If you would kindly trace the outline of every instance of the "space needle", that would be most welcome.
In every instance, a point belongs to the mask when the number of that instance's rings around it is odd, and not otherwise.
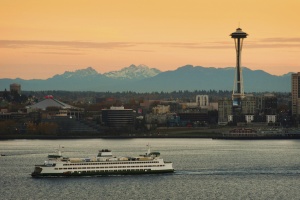
[[[237,106],[241,106],[241,99],[243,99],[245,95],[244,94],[243,80],[241,64],[241,54],[243,45],[243,41],[248,35],[247,33],[243,32],[241,28],[237,28],[236,31],[229,35],[233,38],[235,43],[236,55],[236,71],[234,81],[233,93],[232,95],[233,105]]]

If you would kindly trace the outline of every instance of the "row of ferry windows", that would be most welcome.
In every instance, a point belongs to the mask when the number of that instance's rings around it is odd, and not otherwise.
[[[119,169],[117,170],[95,170],[91,171],[93,170],[87,171],[75,171],[72,173],[86,173],[101,172],[117,172],[124,171],[122,172],[129,171],[147,171],[150,169]]]
[[[66,164],[63,164],[63,166],[76,165],[106,165],[110,164],[108,165],[115,164],[141,164],[156,163],[160,163],[157,161],[152,161],[148,162],[121,162],[105,163],[96,163],[92,162],[82,163]]]
[[[110,168],[131,168],[146,167],[162,167],[165,165],[147,165],[143,166],[120,166],[104,167],[82,167],[66,168],[55,168],[55,170],[71,169],[95,169]]]

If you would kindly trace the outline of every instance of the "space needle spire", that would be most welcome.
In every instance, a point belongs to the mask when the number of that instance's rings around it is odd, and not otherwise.
[[[243,80],[241,62],[241,54],[243,45],[243,41],[248,35],[247,33],[243,32],[241,28],[237,28],[236,31],[229,35],[233,38],[235,43],[236,55],[236,70],[235,74],[233,91],[232,98],[234,105],[240,106],[241,104],[241,99],[245,98],[244,97],[244,93]]]

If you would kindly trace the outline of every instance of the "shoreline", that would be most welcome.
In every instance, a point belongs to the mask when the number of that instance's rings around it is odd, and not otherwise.
[[[152,138],[160,139],[173,138],[195,138],[212,139],[235,140],[255,140],[278,139],[300,139],[300,133],[295,133],[271,135],[251,135],[253,136],[246,135],[242,136],[230,135],[222,135],[231,128],[217,128],[213,129],[201,128],[160,128],[150,132],[140,132],[120,133],[116,132],[100,133],[77,132],[69,133],[63,133],[52,135],[30,134],[23,133],[21,134],[0,134],[0,140],[30,139],[58,140],[59,139],[128,139],[145,138],[143,139]]]
[[[285,135],[263,136],[254,136],[248,137],[244,136],[238,137],[228,137],[220,135],[213,135],[209,136],[205,135],[172,135],[151,135],[125,136],[126,135],[112,136],[58,136],[26,135],[28,136],[22,135],[4,135],[0,136],[0,141],[9,140],[16,140],[20,139],[20,140],[24,139],[33,140],[37,139],[38,140],[50,140],[71,139],[173,139],[171,138],[176,139],[176,138],[180,139],[188,139],[199,138],[206,139],[227,140],[281,140],[296,139],[300,139],[300,135]]]
[[[150,135],[142,136],[39,136],[33,136],[35,135],[30,136],[26,136],[22,135],[23,136],[17,135],[6,135],[4,136],[0,136],[0,141],[3,140],[25,139],[43,139],[47,140],[68,139],[127,139],[146,138],[155,138],[159,139],[174,138],[208,138],[213,139],[213,135],[212,137],[202,136],[201,135],[197,136],[148,136]]]

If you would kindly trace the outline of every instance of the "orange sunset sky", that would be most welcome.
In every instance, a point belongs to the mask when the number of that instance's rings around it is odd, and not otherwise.
[[[235,56],[234,41],[228,36],[240,26],[249,36],[245,39],[242,55],[242,65],[254,70],[260,69],[272,74],[281,75],[290,72],[300,72],[300,0],[155,0],[50,0],[0,0],[0,63],[1,71],[0,78],[45,79],[67,71],[73,71],[91,66],[100,73],[119,70],[132,64],[144,64],[152,68],[157,68],[163,71],[174,70],[181,66],[188,64],[198,66],[222,68],[231,66],[235,66]]]

